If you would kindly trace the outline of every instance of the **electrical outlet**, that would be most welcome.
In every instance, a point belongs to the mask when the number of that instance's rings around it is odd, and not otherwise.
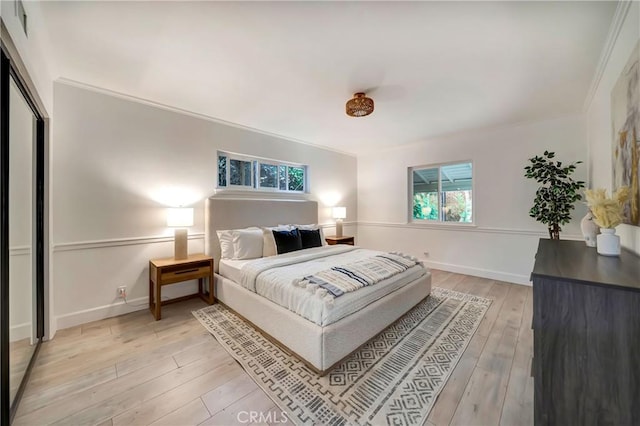
[[[120,286],[119,288],[118,286],[117,293],[119,298],[124,299],[126,298],[126,286]]]

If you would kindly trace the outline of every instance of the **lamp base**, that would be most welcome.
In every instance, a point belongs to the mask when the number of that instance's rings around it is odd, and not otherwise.
[[[179,260],[183,260],[188,258],[188,230],[176,228],[174,232],[175,237],[174,240],[174,259]]]
[[[343,224],[341,219],[337,219],[336,222],[336,237],[342,237],[343,235]]]

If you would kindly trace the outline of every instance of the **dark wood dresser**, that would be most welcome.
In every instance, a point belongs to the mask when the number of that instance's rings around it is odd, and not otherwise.
[[[533,286],[533,314],[534,348],[533,372],[535,388],[534,395],[534,417],[536,425],[640,425],[640,257],[624,249],[620,257],[607,257],[598,255],[595,248],[588,248],[584,242],[540,239],[532,276]]]

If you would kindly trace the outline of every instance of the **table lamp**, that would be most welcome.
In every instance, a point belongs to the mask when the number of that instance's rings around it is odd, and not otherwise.
[[[174,242],[174,258],[177,260],[187,259],[188,255],[188,231],[186,227],[193,226],[193,208],[184,208],[169,208],[167,211],[167,226],[175,228],[174,233],[175,237]]]
[[[346,216],[346,207],[333,207],[332,215],[335,220],[336,218],[336,236],[338,237],[343,237],[343,233],[342,220],[347,217]]]

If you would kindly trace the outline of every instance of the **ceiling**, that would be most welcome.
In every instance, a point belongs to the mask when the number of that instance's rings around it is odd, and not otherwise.
[[[581,112],[615,10],[616,2],[232,2],[147,2],[47,1],[41,3],[51,43],[57,76],[205,115],[298,140],[356,154],[391,146],[412,143],[439,135]],[[343,104],[357,91],[364,91],[375,100],[375,113],[360,119],[346,116]]]

